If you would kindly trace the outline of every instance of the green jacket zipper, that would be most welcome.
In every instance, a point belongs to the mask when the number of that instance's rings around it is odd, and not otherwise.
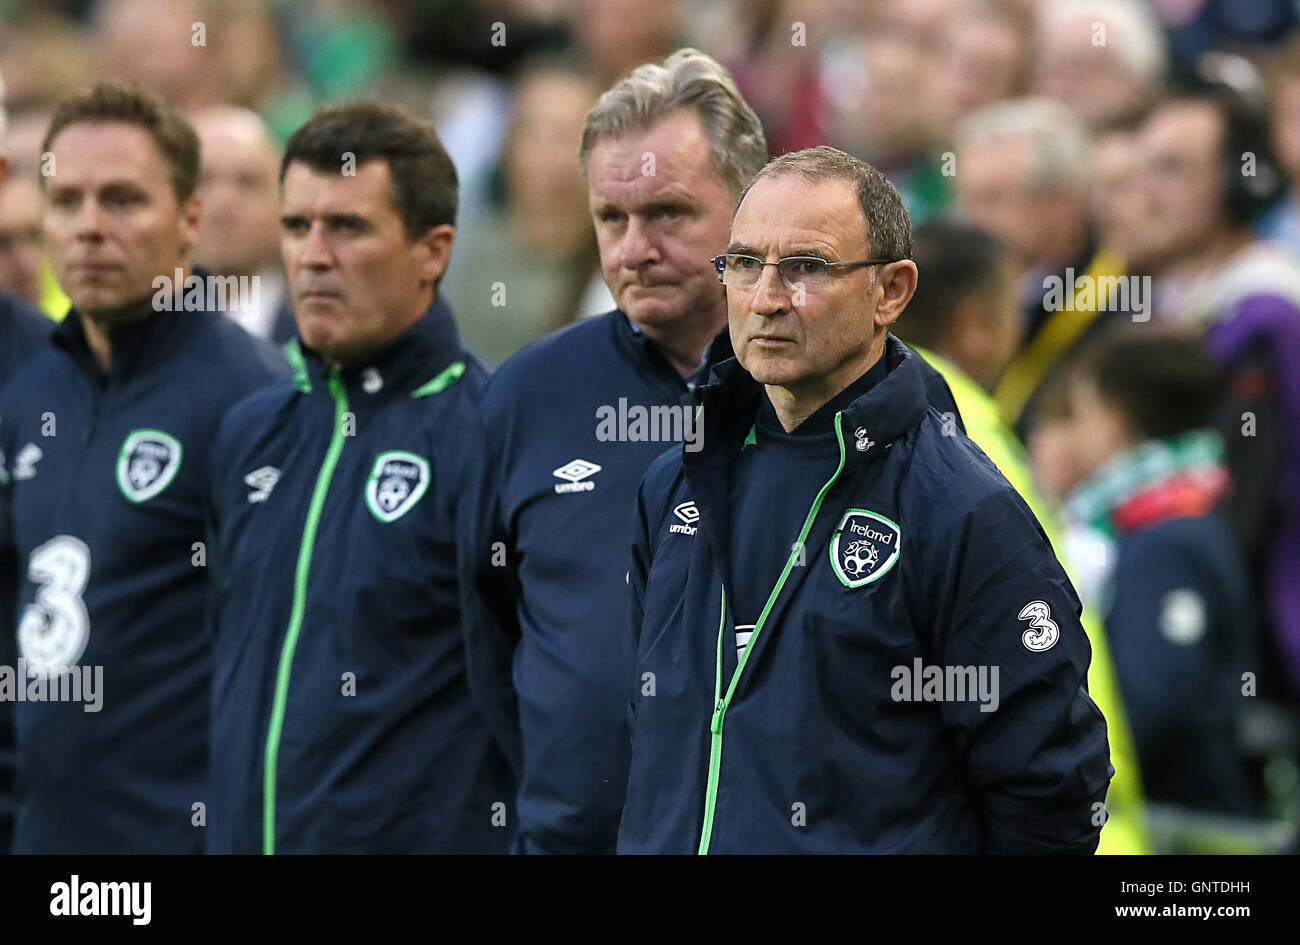
[[[841,426],[841,413],[836,412],[834,424],[839,451],[839,463],[831,477],[821,488],[814,500],[784,568],[769,596],[745,648],[741,654],[725,695],[722,694],[722,659],[726,619],[726,586],[721,587],[721,608],[718,637],[715,679],[714,707],[710,725],[710,753],[703,822],[698,854],[708,854],[715,815],[722,754],[723,728],[726,711],[730,704],[742,672],[763,628],[767,618],[803,549],[804,543],[827,493],[841,475],[845,461],[845,452]]]
[[[336,365],[330,370],[329,389],[335,404],[334,427],[325,457],[319,470],[304,526],[296,565],[290,617],[281,649],[265,749],[264,765],[263,830],[263,854],[270,855],[275,853],[275,816],[277,764],[294,653],[305,611],[308,581],[317,529],[332,477],[344,445],[344,421],[348,408],[348,400],[339,369]]]

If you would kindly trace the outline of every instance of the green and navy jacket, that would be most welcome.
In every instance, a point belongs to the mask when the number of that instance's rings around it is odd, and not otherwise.
[[[1085,689],[1090,647],[1079,620],[1081,604],[1029,508],[978,448],[927,404],[920,357],[889,336],[885,377],[834,417],[839,463],[816,494],[788,496],[807,510],[798,534],[767,534],[763,520],[736,522],[749,536],[729,536],[729,473],[754,424],[761,389],[734,360],[720,365],[702,394],[703,450],[667,452],[650,467],[636,499],[631,570],[631,672],[628,682],[632,759],[619,839],[619,852],[1092,852],[1097,846],[1110,776],[1105,721]],[[726,549],[774,541],[791,552],[738,658],[729,576],[742,570]],[[997,681],[997,708],[931,682],[982,670]]]
[[[473,706],[466,679],[457,586],[456,520],[464,489],[465,459],[485,371],[461,348],[451,310],[439,298],[415,324],[362,364],[331,367],[295,340],[288,345],[296,376],[247,399],[228,412],[215,446],[224,460],[213,476],[215,598],[212,730],[213,769],[207,832],[209,852],[505,852],[514,826],[514,789],[508,765]]]
[[[216,312],[155,312],[111,331],[112,369],[104,376],[86,342],[81,315],[74,310],[11,378],[0,401],[0,557],[17,563],[1,576],[16,591],[16,609],[4,615],[5,634],[15,636],[26,694],[41,693],[41,667],[71,667],[96,685],[97,710],[84,688],[79,701],[16,700],[17,782],[14,851],[25,853],[197,853],[203,851],[203,808],[208,770],[208,709],[211,663],[205,623],[209,592],[205,527],[208,468],[221,460],[211,443],[225,409],[288,370],[280,354]]]
[[[524,853],[613,853],[616,846],[629,762],[625,681],[628,660],[624,648],[629,510],[645,471],[667,445],[644,430],[614,437],[602,431],[601,418],[654,410],[693,419],[695,382],[704,383],[712,366],[731,358],[730,335],[725,329],[709,344],[699,370],[684,379],[625,314],[617,310],[567,327],[523,348],[492,376],[483,395],[481,434],[468,506],[473,512],[461,520],[462,581],[471,685],[485,715],[522,774],[518,800],[520,828],[515,850]],[[926,365],[923,378],[932,404],[957,425],[961,422],[945,381]]]
[[[4,387],[21,362],[47,343],[54,325],[44,314],[17,297],[0,291],[0,391]],[[13,702],[4,699],[0,704],[0,855],[10,851],[13,820]],[[13,611],[13,582],[0,579],[0,643],[0,666],[16,666],[16,641],[9,625]],[[15,565],[11,558],[0,558],[0,573],[13,569]]]

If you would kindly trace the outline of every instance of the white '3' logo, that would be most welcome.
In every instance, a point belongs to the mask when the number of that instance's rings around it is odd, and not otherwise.
[[[1018,619],[1029,621],[1029,628],[1022,633],[1022,641],[1027,648],[1034,651],[1044,651],[1052,647],[1059,638],[1059,626],[1051,619],[1050,608],[1044,601],[1034,600],[1025,605],[1018,614]]]

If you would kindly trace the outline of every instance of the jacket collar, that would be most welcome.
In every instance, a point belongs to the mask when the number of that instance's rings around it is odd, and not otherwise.
[[[460,377],[466,369],[467,356],[461,346],[453,313],[440,293],[416,322],[367,358],[341,368],[341,377],[348,393],[358,392],[367,398],[383,400],[395,396],[408,397],[437,392]],[[330,366],[316,353],[303,344],[300,336],[296,335],[284,347],[285,355],[294,369],[294,383],[304,393],[320,392],[327,395]]]
[[[921,420],[928,408],[924,379],[919,357],[890,333],[887,337],[883,354],[886,370],[885,377],[841,411],[841,425],[846,447],[845,468],[867,465]],[[739,451],[756,417],[762,389],[734,357],[714,367],[710,383],[698,392],[703,410],[704,444],[700,452],[684,454],[686,464],[701,467],[725,466]]]
[[[656,343],[634,324],[628,316],[620,310],[614,310],[613,315],[616,344],[637,367],[643,370],[648,369],[683,386],[701,387],[707,380],[714,366],[733,357],[729,329],[725,326],[712,340],[706,348],[702,364],[690,375],[683,378],[669,362]]]
[[[712,383],[697,391],[702,407],[703,437],[702,448],[695,452],[683,451],[683,473],[691,489],[705,529],[725,580],[729,576],[725,558],[728,546],[730,470],[756,418],[762,387],[732,358],[713,369]],[[886,363],[886,376],[841,411],[839,426],[843,440],[843,467],[838,478],[848,481],[885,454],[890,447],[919,423],[929,409],[920,357],[892,335],[887,335],[883,356]]]
[[[110,330],[111,362],[110,379],[134,376],[154,365],[165,361],[190,334],[206,320],[218,316],[206,311],[186,311],[182,303],[182,296],[179,290],[171,310],[152,310],[144,316]],[[103,375],[86,339],[83,314],[74,307],[53,331],[52,340],[57,347],[67,352],[81,367],[101,379]],[[200,268],[193,268],[190,278],[206,279],[210,273]]]

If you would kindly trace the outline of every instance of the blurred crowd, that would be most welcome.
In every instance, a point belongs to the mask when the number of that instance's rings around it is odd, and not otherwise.
[[[278,256],[278,174],[281,143],[323,102],[364,97],[400,104],[433,121],[460,175],[460,205],[452,264],[442,286],[469,346],[491,366],[564,324],[614,307],[603,281],[577,153],[585,116],[604,88],[636,66],[690,44],[726,63],[763,122],[772,154],[829,143],[880,167],[903,194],[915,227],[920,289],[895,332],[955,366],[990,403],[990,417],[1025,454],[1042,501],[1065,512],[1059,545],[1084,600],[1103,613],[1150,803],[1204,813],[1204,830],[1295,819],[1300,782],[1300,172],[1300,4],[1280,0],[314,0],[0,0],[0,74],[4,76],[10,174],[0,193],[0,289],[34,301],[57,320],[68,307],[41,254],[41,141],[56,103],[103,75],[154,87],[189,115],[202,141],[202,236],[194,262],[218,274],[262,277],[255,307],[229,313],[251,332],[283,342],[295,333]]]

